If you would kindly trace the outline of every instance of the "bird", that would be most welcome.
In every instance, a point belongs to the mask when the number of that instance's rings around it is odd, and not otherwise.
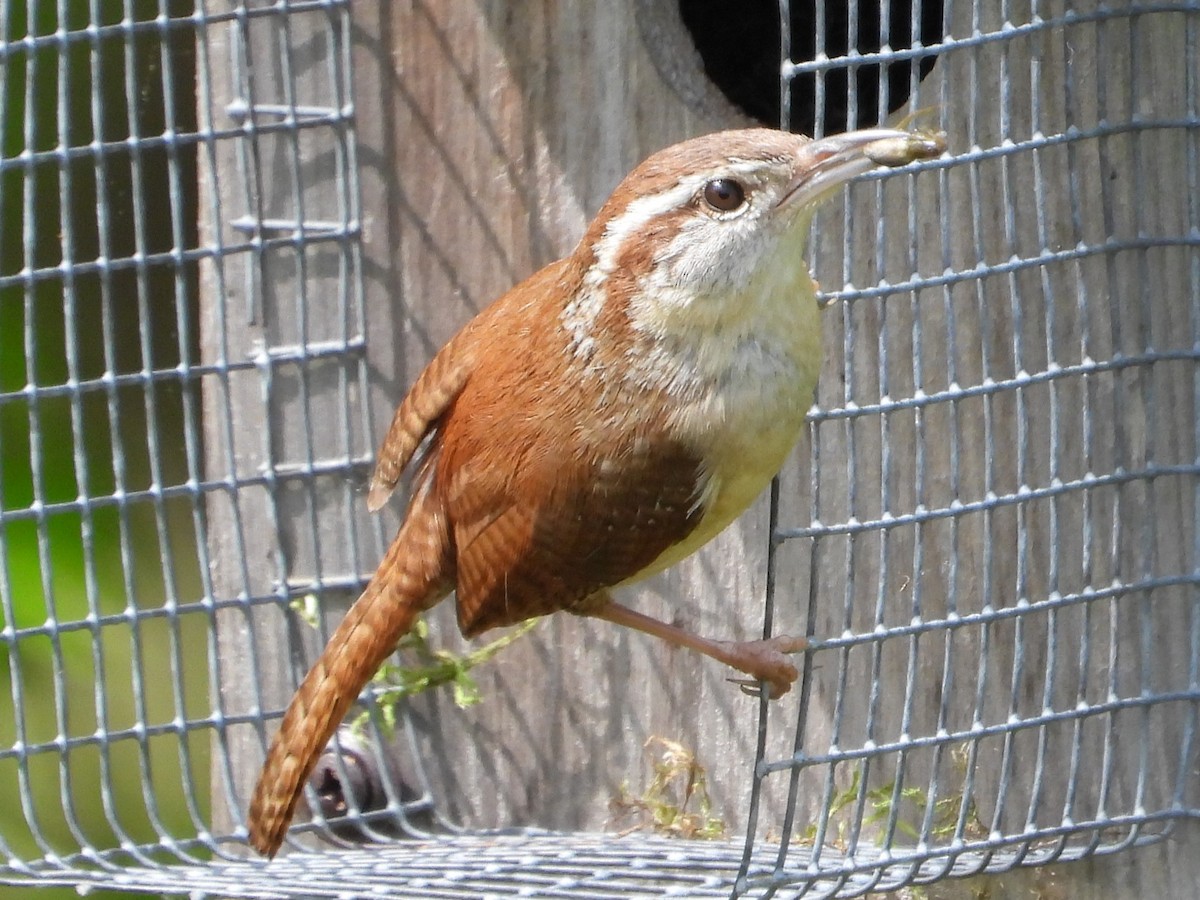
[[[712,132],[659,150],[633,169],[601,207],[573,252],[517,284],[468,322],[431,360],[399,404],[381,445],[366,499],[369,510],[382,508],[406,470],[412,472],[408,509],[383,561],[293,696],[265,759],[248,811],[248,841],[263,856],[277,854],[316,760],[360,691],[421,613],[454,592],[459,626],[465,637],[561,611],[621,624],[707,655],[753,678],[772,699],[784,695],[799,675],[790,655],[804,650],[805,639],[784,635],[744,642],[710,640],[614,601],[610,591],[662,571],[698,550],[746,509],[776,474],[801,434],[814,394],[822,357],[818,300],[803,250],[815,210],[849,180],[878,166],[899,166],[940,155],[946,144],[941,134],[877,128],[814,139],[770,128]]]

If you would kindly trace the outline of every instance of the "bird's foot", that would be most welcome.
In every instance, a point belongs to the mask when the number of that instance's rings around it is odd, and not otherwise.
[[[768,639],[742,642],[724,642],[722,648],[724,659],[728,664],[752,677],[748,679],[730,678],[732,682],[739,684],[745,693],[757,696],[766,688],[768,699],[777,699],[787,693],[798,677],[799,671],[788,655],[805,650],[808,645],[807,639],[786,635],[780,635]]]

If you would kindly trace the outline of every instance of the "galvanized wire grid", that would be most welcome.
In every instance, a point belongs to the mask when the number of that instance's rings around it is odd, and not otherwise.
[[[1175,821],[1197,815],[1194,732],[1200,695],[1195,362],[1200,339],[1200,7],[1188,1],[1010,21],[1009,10],[949,3],[943,42],[890,56],[938,54],[941,116],[966,118],[967,145],[913,173],[869,178],[881,215],[823,230],[821,258],[843,261],[823,282],[860,286],[839,292],[843,379],[824,382],[813,417],[811,480],[776,486],[772,578],[787,567],[811,574],[808,625],[816,650],[806,658],[799,721],[759,725],[794,728],[794,755],[759,759],[746,840],[710,843],[526,832],[407,841],[365,854],[299,854],[264,868],[238,859],[236,823],[213,820],[208,790],[238,808],[231,742],[262,739],[262,715],[225,712],[216,625],[303,594],[279,559],[274,592],[259,589],[240,506],[269,502],[281,537],[318,577],[313,590],[338,588],[336,573],[366,571],[381,535],[352,535],[349,561],[321,554],[315,484],[334,482],[348,523],[375,433],[360,401],[366,389],[348,3],[337,0],[251,5],[162,3],[0,7],[0,210],[19,200],[22,242],[0,238],[0,324],[21,329],[22,369],[0,357],[0,587],[11,698],[2,718],[0,785],[21,817],[4,825],[2,881],[248,897],[345,896],[348,886],[392,896],[850,896],[919,881],[1116,851],[1168,835]],[[243,471],[227,411],[233,394],[261,394],[266,422],[278,397],[327,378],[337,385],[327,421],[309,396],[300,438],[264,431],[270,470]],[[1145,111],[1137,72],[1067,65],[1075,52],[1118,58],[1116,43],[1145,54],[1166,28],[1183,60],[1178,107]],[[198,343],[201,314],[223,335],[261,325],[265,304],[285,304],[287,328],[265,335],[253,354]],[[404,803],[359,821],[409,823],[436,808],[419,770]],[[305,310],[318,293],[341,311],[337,333],[312,333]],[[906,259],[869,258],[891,226],[916,233]],[[215,549],[242,559],[241,582],[213,584],[209,556]],[[1137,200],[1175,203],[1174,228],[1153,230]],[[1090,167],[1127,173],[1130,186],[1092,193]],[[320,43],[319,66],[300,73],[290,52],[298,40]],[[1028,69],[1014,70],[1005,49],[1020,40],[1041,42]],[[783,822],[757,820],[766,792],[787,793]],[[1180,159],[1175,197],[1163,196],[1159,160]],[[202,467],[200,425],[230,465]],[[796,64],[784,76],[854,64],[843,58]],[[194,75],[196,110],[178,108],[178,82]],[[244,208],[223,204],[222,179],[244,186]],[[311,191],[304,178],[320,165],[335,191]],[[902,469],[888,448],[910,442],[918,452]],[[1188,298],[1166,312],[1147,286]],[[95,195],[95,217],[79,215],[78,194]],[[98,812],[76,808],[89,793],[102,799]],[[216,82],[240,101],[214,103]],[[983,190],[999,168],[1001,192]],[[201,289],[217,306],[198,312]]]
[[[807,627],[817,649],[807,657],[791,757],[758,759],[755,807],[765,791],[788,793],[774,872],[754,875],[762,845],[749,837],[738,888],[763,897],[821,871],[841,874],[805,896],[849,896],[906,883],[1105,854],[1161,839],[1197,810],[1195,763],[1200,631],[1197,585],[1195,369],[1200,303],[1198,107],[1200,8],[1134,4],[1011,21],[1009,4],[971,9],[947,3],[947,32],[973,36],[942,44],[939,109],[964,114],[968,145],[908,183],[876,175],[876,218],[825,223],[825,234],[844,241],[839,284],[865,284],[863,272],[912,272],[905,281],[840,291],[843,382],[823,383],[812,421],[812,483],[777,492],[773,570],[790,565],[811,573]],[[1150,56],[1165,52],[1187,73],[1177,107],[1156,98]],[[884,255],[889,228],[913,234],[905,260]],[[855,259],[855,243],[880,247],[873,267]],[[827,72],[838,60],[793,64],[792,72]],[[1033,46],[1014,63],[1009,50],[1020,40]]]
[[[2,842],[7,878],[28,875],[45,866],[67,871],[120,845],[125,863],[149,863],[145,845],[183,830],[182,847],[200,847],[206,824],[207,711],[204,658],[184,649],[211,631],[211,603],[199,600],[196,533],[202,533],[200,456],[195,430],[195,266],[211,249],[200,247],[195,235],[194,180],[185,170],[203,136],[195,131],[194,110],[175,107],[181,32],[190,41],[194,24],[166,21],[166,9],[141,4],[139,21],[118,4],[7,3],[0,6],[0,291],[0,428],[0,581],[7,694],[2,720],[4,807],[9,811]]]

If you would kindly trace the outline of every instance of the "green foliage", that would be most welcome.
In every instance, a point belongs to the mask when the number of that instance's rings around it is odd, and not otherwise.
[[[428,626],[424,620],[418,620],[415,626],[400,642],[397,649],[405,656],[415,658],[416,665],[386,663],[374,676],[372,683],[377,689],[376,700],[386,725],[392,731],[395,726],[395,712],[399,703],[405,698],[442,685],[451,684],[455,704],[463,709],[483,701],[478,686],[470,674],[471,670],[488,661],[537,626],[538,619],[525,622],[506,634],[468,653],[460,655],[444,649],[432,649],[428,642]],[[356,718],[354,728],[364,727],[367,713]]]
[[[711,800],[707,787],[705,770],[696,760],[694,754],[679,743],[660,737],[650,737],[644,748],[650,756],[652,776],[648,785],[640,795],[634,797],[627,783],[623,783],[617,797],[610,801],[611,823],[627,832],[648,829],[657,833],[684,839],[718,839],[725,835],[726,828],[723,820],[713,816]],[[695,801],[695,809],[688,809]]]
[[[319,601],[315,594],[309,593],[291,602],[290,607],[306,625],[314,630],[318,629],[320,625],[320,618]]]
[[[462,709],[482,702],[482,695],[470,671],[485,663],[536,627],[538,619],[529,620],[498,638],[465,654],[457,654],[445,649],[435,649],[429,645],[429,625],[422,619],[418,619],[412,630],[401,639],[396,649],[409,663],[385,663],[374,676],[371,683],[375,689],[375,698],[384,724],[390,732],[395,730],[397,706],[406,698],[443,685],[451,685],[455,704]],[[304,622],[315,629],[319,626],[319,611],[316,595],[309,594],[292,602],[291,607]],[[364,711],[352,721],[351,727],[359,733],[366,727],[370,714]]]
[[[833,796],[830,805],[829,820],[836,823],[834,845],[845,847],[852,823],[849,817],[841,814],[857,806],[861,796],[864,802],[863,825],[875,825],[886,822],[893,813],[896,788],[895,781],[864,792],[861,780],[861,769],[855,768],[850,784]],[[922,807],[927,799],[926,793],[918,787],[901,788],[900,799]],[[918,837],[918,829],[912,824],[897,815],[896,829],[914,840]],[[805,840],[810,842],[816,838],[816,824],[811,824],[804,834]]]
[[[929,804],[928,792],[918,787],[900,787],[898,795],[895,780],[874,788],[865,788],[862,782],[862,770],[856,766],[849,784],[831,797],[828,819],[829,825],[825,840],[832,846],[844,849],[848,847],[853,827],[853,816],[861,800],[863,808],[861,825],[865,827],[884,825],[894,817],[895,830],[914,841],[920,839],[920,822]],[[952,795],[941,798],[934,803],[930,833],[936,840],[949,840],[956,833],[964,797]],[[964,831],[966,837],[985,836],[987,831],[979,820],[973,799],[967,798]],[[817,824],[807,826],[800,839],[810,845],[817,837]],[[960,768],[965,766],[965,761],[958,753],[953,758]]]

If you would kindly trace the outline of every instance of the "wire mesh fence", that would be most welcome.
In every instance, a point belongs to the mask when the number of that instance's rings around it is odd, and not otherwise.
[[[0,723],[3,882],[254,897],[345,896],[349,886],[390,896],[850,896],[948,877],[1111,853],[1165,838],[1198,813],[1195,733],[1200,691],[1196,357],[1200,334],[1200,6],[1188,1],[1089,6],[945,3],[937,40],[920,40],[921,5],[884,5],[882,36],[907,15],[910,47],[861,43],[856,3],[845,21],[817,2],[811,59],[782,50],[781,115],[791,116],[792,81],[811,83],[817,132],[830,94],[851,128],[894,110],[933,105],[952,147],[944,159],[861,180],[814,228],[815,271],[836,303],[826,314],[828,358],[811,418],[809,461],[786,470],[772,493],[766,627],[810,635],[796,707],[761,706],[745,837],[711,842],[544,831],[462,832],[442,810],[419,720],[402,711],[393,735],[368,726],[385,777],[387,801],[349,815],[355,834],[324,818],[298,828],[342,846],[367,836],[407,838],[366,853],[300,853],[264,866],[244,859],[243,809],[270,724],[321,637],[290,610],[311,597],[334,607],[359,590],[389,536],[363,513],[361,491],[378,431],[371,400],[381,381],[370,360],[354,45],[361,30],[349,1],[25,3],[0,6],[0,587],[7,686]],[[907,101],[885,68],[861,109],[847,86],[879,62],[908,72]],[[843,26],[849,52],[829,52]]]

